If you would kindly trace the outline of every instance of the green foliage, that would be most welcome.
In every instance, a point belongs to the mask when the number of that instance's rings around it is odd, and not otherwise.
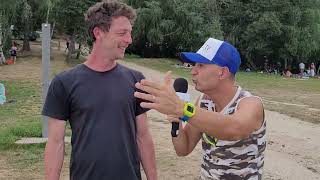
[[[262,65],[264,60],[262,57],[266,56],[273,63],[282,60],[286,64],[288,60],[290,62],[288,63],[302,61],[307,63],[315,60],[310,58],[312,55],[320,50],[318,45],[320,40],[319,25],[320,24],[319,13],[320,6],[318,0],[299,1],[295,0],[286,0],[282,1],[270,0],[264,1],[252,0],[246,1],[248,0],[236,1],[230,0],[224,3],[220,3],[220,13],[222,25],[225,36],[235,44],[236,44],[246,58],[254,61],[257,65]]]
[[[130,50],[131,51],[144,57],[164,57],[162,56],[170,57],[175,56],[178,52],[186,50],[196,50],[208,37],[212,37],[222,38],[222,33],[220,27],[219,18],[212,7],[216,6],[215,1],[208,1],[210,0],[203,1],[199,0],[195,1],[187,0],[180,0],[172,1],[164,0],[162,1],[146,1],[137,9],[138,15],[137,21],[136,21],[133,34],[134,40]]]
[[[77,35],[80,39],[86,34],[84,30],[85,30],[84,21],[84,14],[89,7],[95,3],[95,1],[91,0],[80,0],[82,1],[74,0],[62,0],[58,1],[53,9],[53,17],[57,23],[57,26],[59,30],[69,35]]]
[[[0,42],[3,46],[4,47],[0,47],[6,56],[8,55],[8,52],[11,46],[11,32],[10,27],[12,20],[14,17],[15,16],[13,12],[14,12],[16,7],[19,0],[5,1],[7,0],[0,0]]]
[[[231,42],[241,51],[244,65],[248,60],[258,66],[262,66],[265,56],[273,63],[281,61],[283,65],[289,65],[302,61],[306,63],[313,61],[319,61],[320,47],[320,0],[285,0],[281,1],[275,0],[186,0],[123,0],[127,3],[137,9],[138,16],[133,31],[133,43],[127,51],[146,57],[176,57],[180,51],[196,51],[208,37],[213,37]],[[28,31],[39,30],[43,22],[47,21],[53,25],[54,31],[70,37],[72,41],[81,44],[88,43],[86,28],[84,24],[84,14],[86,10],[99,0],[13,0],[9,1],[1,0],[0,22],[2,29],[1,35],[7,38],[4,42],[7,49],[11,42],[9,26],[14,23],[18,34],[24,34]]]

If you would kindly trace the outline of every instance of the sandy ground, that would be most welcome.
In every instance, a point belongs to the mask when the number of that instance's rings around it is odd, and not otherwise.
[[[306,179],[311,180],[320,179],[320,125],[310,123],[283,115],[276,112],[266,111],[267,127],[268,143],[266,153],[264,172],[264,179],[269,180],[297,180]],[[160,180],[176,180],[174,179],[192,180],[197,179],[199,173],[199,169],[201,161],[201,148],[199,143],[195,150],[188,157],[177,157],[172,146],[170,133],[171,125],[166,121],[164,116],[154,111],[150,111],[149,114],[151,130],[156,149],[157,167]],[[32,61],[21,61],[14,65],[8,66],[0,66],[0,79],[26,79],[39,81],[39,77],[41,72],[40,62]],[[164,74],[153,70],[130,63],[121,61],[121,63],[138,70],[144,73],[147,78],[155,80],[161,80]],[[4,158],[0,158],[0,177],[6,177],[10,180],[13,172],[5,166]],[[189,85],[189,92],[194,100],[200,94],[195,91],[193,87]],[[64,166],[63,171],[62,179],[68,179],[68,167]],[[51,63],[57,68],[64,66],[64,62],[53,62]]]

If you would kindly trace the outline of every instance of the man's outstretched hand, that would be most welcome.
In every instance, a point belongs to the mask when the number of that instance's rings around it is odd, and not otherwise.
[[[168,71],[165,75],[164,79],[162,83],[159,83],[152,81],[144,79],[139,82],[135,84],[136,88],[137,88],[148,93],[135,92],[134,95],[135,97],[143,99],[150,102],[143,102],[140,104],[142,108],[154,109],[160,112],[161,113],[174,117],[182,117],[183,113],[184,102],[177,96],[175,91],[172,85],[172,80],[171,71]]]

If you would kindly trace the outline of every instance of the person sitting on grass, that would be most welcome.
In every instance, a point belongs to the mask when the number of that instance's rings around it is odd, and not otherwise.
[[[292,75],[291,71],[287,68],[283,71],[282,75],[285,77],[292,77]]]
[[[1,82],[0,85],[0,105],[4,104],[6,102],[6,98],[5,87]]]

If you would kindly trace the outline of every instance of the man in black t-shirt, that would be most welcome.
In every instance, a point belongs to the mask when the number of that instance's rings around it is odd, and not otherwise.
[[[115,1],[100,2],[89,8],[85,16],[89,33],[94,41],[93,48],[85,63],[78,65],[72,69],[59,74],[52,80],[43,109],[42,114],[49,117],[48,127],[49,131],[45,154],[45,168],[46,179],[54,180],[59,179],[64,157],[64,145],[65,125],[68,120],[72,130],[72,150],[70,164],[70,180],[141,180],[140,161],[148,180],[157,179],[154,148],[151,136],[148,128],[146,110],[140,106],[140,99],[134,98],[135,84],[145,77],[141,73],[116,63],[116,59],[123,59],[125,50],[132,41],[131,35],[132,25],[136,16],[134,10],[125,4]]]

